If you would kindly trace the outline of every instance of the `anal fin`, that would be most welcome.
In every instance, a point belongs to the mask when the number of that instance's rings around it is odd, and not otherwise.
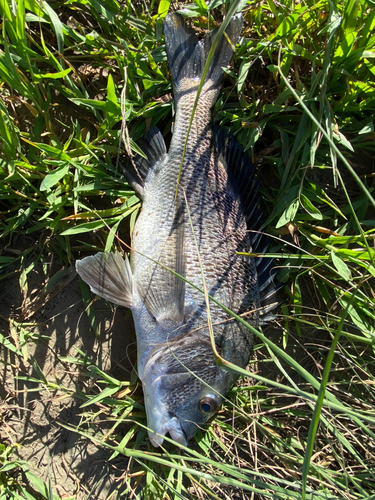
[[[167,153],[166,147],[163,136],[157,127],[152,127],[147,133],[144,138],[140,139],[137,144],[143,152],[146,157],[136,154],[132,161],[122,170],[129,183],[141,198],[143,197],[143,189],[147,175],[150,169],[152,169],[156,163],[163,161]]]

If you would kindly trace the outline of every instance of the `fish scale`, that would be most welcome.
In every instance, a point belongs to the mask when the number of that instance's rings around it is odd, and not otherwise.
[[[215,414],[228,391],[235,381],[236,375],[221,368],[216,364],[211,344],[207,306],[203,290],[206,286],[208,294],[236,313],[249,312],[248,320],[255,326],[259,325],[260,288],[255,259],[238,255],[238,251],[251,251],[249,228],[258,229],[262,211],[258,208],[259,195],[253,179],[254,170],[249,159],[231,136],[211,129],[211,113],[219,92],[224,68],[228,65],[242,28],[242,15],[234,16],[229,23],[224,37],[216,44],[193,118],[191,118],[203,69],[217,32],[213,30],[201,42],[178,14],[170,14],[165,19],[164,32],[174,91],[176,114],[173,134],[168,154],[163,139],[158,129],[152,129],[139,144],[148,158],[136,156],[134,160],[136,168],[129,167],[126,173],[128,180],[142,199],[142,209],[134,227],[130,260],[117,253],[99,253],[77,262],[77,271],[95,293],[114,302],[131,308],[137,336],[138,373],[143,385],[149,437],[153,446],[160,446],[167,432],[178,443],[185,445],[200,427]],[[253,341],[252,334],[214,302],[210,301],[210,314],[216,347],[220,355],[232,363],[245,367],[250,358]],[[268,275],[264,287],[271,287],[267,295],[272,298],[272,281]],[[258,225],[252,226],[253,216]]]

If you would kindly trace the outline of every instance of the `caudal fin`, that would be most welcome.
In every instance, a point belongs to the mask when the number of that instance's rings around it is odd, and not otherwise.
[[[176,13],[166,15],[164,22],[164,31],[166,47],[174,88],[175,99],[178,100],[182,93],[191,89],[191,84],[186,82],[184,85],[184,80],[196,80],[197,86],[202,76],[206,61],[211,48],[216,43],[215,40],[218,29],[214,30],[205,36],[205,38],[199,41],[193,30],[187,26],[182,17]],[[242,29],[243,21],[242,14],[238,14],[233,17],[229,23],[225,34],[221,37],[216,46],[205,81],[212,81],[212,88],[218,88],[224,72],[223,68],[227,67],[232,57],[234,48],[239,38]]]

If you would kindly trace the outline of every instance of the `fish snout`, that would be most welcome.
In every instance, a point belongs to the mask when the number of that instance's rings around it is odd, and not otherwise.
[[[154,377],[152,382],[147,379],[143,382],[144,398],[147,419],[148,433],[149,437],[153,446],[158,447],[162,445],[165,435],[169,433],[170,438],[182,445],[187,446],[188,440],[180,420],[173,411],[170,411],[164,401],[162,386],[162,382],[165,377],[161,376],[155,376],[156,371],[154,366],[154,370],[147,370],[148,377]]]
[[[158,426],[152,426],[154,430],[149,430],[148,433],[150,439],[153,446],[157,447],[161,446],[164,440],[165,434],[169,433],[170,437],[176,442],[184,446],[187,446],[188,441],[185,433],[182,427],[178,418],[175,416],[170,418],[162,423],[161,424],[159,429]]]

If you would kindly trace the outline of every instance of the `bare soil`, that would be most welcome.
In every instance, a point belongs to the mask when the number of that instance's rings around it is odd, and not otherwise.
[[[66,356],[77,357],[79,349],[105,371],[113,374],[122,380],[129,380],[136,351],[134,329],[131,319],[123,309],[111,309],[103,300],[96,300],[94,305],[99,334],[95,334],[91,327],[83,305],[78,276],[72,268],[60,281],[56,295],[40,293],[44,279],[39,264],[28,276],[28,302],[24,301],[20,290],[18,273],[0,283],[0,332],[25,353],[23,358],[0,345],[0,360],[4,366],[0,381],[0,442],[16,445],[19,458],[27,461],[32,471],[47,483],[50,477],[54,493],[77,500],[90,497],[100,500],[108,497],[116,485],[116,477],[120,476],[126,467],[126,462],[123,458],[109,462],[110,454],[94,445],[87,439],[62,427],[61,423],[77,425],[82,421],[80,407],[84,400],[78,395],[92,390],[90,380],[77,365],[60,360]],[[31,316],[21,327],[14,323],[27,309],[21,305],[28,305]],[[45,377],[45,386],[19,377],[33,377],[39,380]],[[22,346],[23,335],[29,336],[27,342]],[[33,309],[39,309],[32,315]]]

